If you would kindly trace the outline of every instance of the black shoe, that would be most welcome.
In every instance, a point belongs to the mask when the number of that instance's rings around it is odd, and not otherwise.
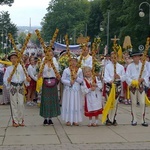
[[[143,125],[141,126],[148,127],[148,123],[145,122],[140,125]]]
[[[112,125],[117,126],[118,124],[116,120],[114,120],[112,124]]]
[[[106,121],[106,125],[109,126],[113,125],[112,124],[112,123],[108,118]]]
[[[50,120],[49,118],[48,125],[53,125],[53,123],[51,119]]]
[[[137,124],[137,122],[131,122],[132,127],[133,126],[136,126]]]
[[[43,125],[48,125],[48,122],[46,118],[43,123]]]

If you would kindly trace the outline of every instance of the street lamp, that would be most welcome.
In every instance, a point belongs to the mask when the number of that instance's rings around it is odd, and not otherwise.
[[[142,2],[141,4],[140,2],[139,9],[139,15],[140,17],[144,17],[145,16],[145,12],[144,14],[143,9],[141,9],[141,7],[144,3],[145,4],[149,6],[149,26],[150,24],[150,4],[147,2]]]
[[[109,31],[110,21],[109,23],[110,19],[110,12],[108,10],[107,15],[107,48],[109,51]],[[104,31],[104,27],[102,26],[104,26],[104,22],[101,22],[99,26],[100,30],[100,31]]]
[[[104,31],[103,22],[101,22],[99,26],[100,31],[103,32]]]

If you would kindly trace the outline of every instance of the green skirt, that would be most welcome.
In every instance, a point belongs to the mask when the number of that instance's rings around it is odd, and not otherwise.
[[[60,108],[58,96],[58,92],[57,85],[53,87],[47,87],[44,83],[43,81],[42,90],[41,99],[40,112],[40,116],[41,116],[45,118],[49,118],[56,117],[60,115]]]

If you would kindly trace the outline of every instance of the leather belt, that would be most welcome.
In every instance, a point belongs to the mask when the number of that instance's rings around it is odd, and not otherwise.
[[[24,82],[20,83],[17,83],[11,82],[11,85],[16,86],[21,86],[25,83]]]

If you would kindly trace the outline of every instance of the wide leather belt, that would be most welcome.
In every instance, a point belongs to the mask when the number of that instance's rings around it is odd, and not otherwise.
[[[11,85],[16,86],[22,86],[24,82],[20,83],[17,83],[11,82]]]

